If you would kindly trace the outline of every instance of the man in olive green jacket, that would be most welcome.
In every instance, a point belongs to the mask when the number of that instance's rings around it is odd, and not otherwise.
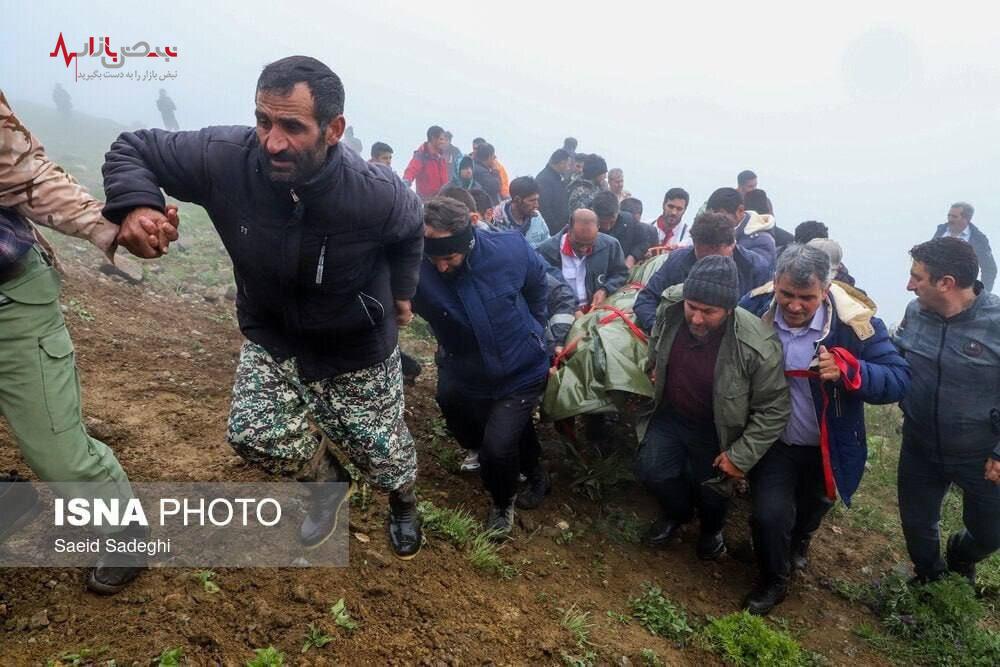
[[[785,427],[791,410],[780,343],[775,333],[747,311],[735,307],[739,299],[738,272],[732,258],[711,255],[696,262],[684,284],[671,287],[662,293],[648,348],[647,368],[654,381],[654,400],[638,421],[640,444],[635,473],[661,505],[662,515],[651,527],[646,543],[659,548],[671,543],[681,525],[691,521],[697,508],[701,524],[696,554],[703,560],[714,560],[726,552],[722,531],[733,480],[742,479],[776,440]]]

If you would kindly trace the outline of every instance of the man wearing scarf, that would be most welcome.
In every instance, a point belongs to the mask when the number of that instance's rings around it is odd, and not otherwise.
[[[577,209],[572,213],[569,224],[561,234],[557,234],[538,246],[537,251],[548,264],[560,273],[576,294],[579,313],[601,305],[612,294],[625,285],[628,275],[628,269],[621,246],[616,239],[599,231],[597,215],[591,209]]]
[[[544,329],[547,323],[547,289],[545,265],[519,232],[489,232],[474,227],[468,207],[454,200],[441,197],[427,201],[424,210],[425,241],[419,288],[413,302],[413,310],[427,321],[437,340],[438,385],[436,398],[450,431],[464,448],[479,451],[480,475],[492,501],[486,528],[498,539],[509,535],[513,527],[515,503],[526,510],[538,506],[549,489],[549,481],[540,461],[540,447],[532,422],[532,414],[542,392],[549,368]],[[528,488],[517,496],[518,473],[526,474]]]
[[[848,507],[865,469],[867,449],[863,404],[886,404],[901,401],[910,386],[910,368],[890,340],[884,323],[875,316],[876,305],[858,290],[833,282],[829,255],[813,246],[793,244],[787,247],[778,260],[774,282],[751,291],[739,304],[773,327],[781,341],[791,403],[791,418],[778,440],[749,473],[752,493],[752,538],[760,572],[757,584],[744,600],[744,607],[752,614],[765,615],[786,597],[791,571],[807,568],[809,545],[825,514],[831,509],[838,494]]]

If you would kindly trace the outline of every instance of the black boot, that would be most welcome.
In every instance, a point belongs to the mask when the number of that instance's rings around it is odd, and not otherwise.
[[[95,567],[90,570],[86,584],[90,591],[103,595],[112,595],[121,591],[147,567],[147,559],[145,555],[140,553],[102,553],[97,560]],[[129,540],[133,539],[144,540],[149,539],[150,533],[148,526],[131,526],[109,537],[118,540]]]
[[[412,483],[389,493],[389,505],[390,509],[388,530],[390,543],[394,553],[399,559],[408,560],[412,558],[419,552],[422,542],[421,520],[417,508],[417,501]]]
[[[976,569],[976,563],[967,559],[962,558],[960,551],[960,545],[963,533],[954,533],[948,538],[946,552],[946,562],[949,571],[956,573],[967,579],[972,586],[975,587]]]
[[[646,545],[655,548],[664,548],[673,542],[683,524],[677,520],[661,517],[654,522],[647,531],[644,541]]]
[[[809,563],[808,552],[812,537],[812,533],[802,536],[793,536],[791,550],[791,561],[793,570],[802,571],[806,569]]]
[[[758,616],[765,616],[786,598],[787,592],[787,582],[777,579],[759,581],[744,599],[743,606],[750,614]]]
[[[13,471],[8,475],[4,475],[0,480],[0,543],[29,523],[37,516],[41,509],[37,492],[34,487],[23,478]]]
[[[515,499],[513,498],[504,506],[499,506],[494,503],[491,508],[486,525],[487,532],[490,533],[490,539],[495,542],[501,542],[508,538],[513,529],[515,510]]]
[[[299,535],[300,543],[308,549],[314,549],[326,542],[339,526],[344,508],[356,488],[356,484],[347,471],[329,449],[325,448],[323,459],[311,481],[316,482],[308,485],[310,496],[310,508],[301,526]]]
[[[705,561],[715,561],[722,557],[726,552],[726,545],[721,531],[713,533],[704,533],[700,535],[696,547],[696,554],[699,559]]]
[[[532,471],[527,474],[527,488],[517,495],[516,506],[521,509],[535,509],[540,506],[544,499],[551,492],[551,483],[548,473],[540,462]]]

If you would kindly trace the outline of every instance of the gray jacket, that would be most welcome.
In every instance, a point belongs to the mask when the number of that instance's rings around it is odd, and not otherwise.
[[[603,233],[599,233],[594,245],[592,254],[585,259],[587,300],[591,300],[597,290],[604,289],[609,296],[625,285],[629,273],[621,246],[615,238]],[[562,267],[561,243],[568,228],[564,228],[562,232],[556,234],[535,249],[549,265],[560,271]]]
[[[904,438],[922,448],[934,460],[943,463],[981,462],[989,456],[1000,459],[1000,298],[983,290],[977,284],[978,296],[970,308],[948,319],[924,309],[914,300],[908,306],[903,320],[894,336],[894,341],[910,365],[912,376],[910,391],[900,403],[904,413]]]

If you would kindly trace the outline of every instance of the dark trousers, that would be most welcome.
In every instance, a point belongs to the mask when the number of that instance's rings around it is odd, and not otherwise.
[[[663,517],[683,523],[690,522],[697,508],[700,519],[702,535],[718,533],[723,528],[729,499],[700,483],[719,474],[712,463],[721,451],[713,423],[695,424],[667,410],[662,410],[654,414],[638,452],[635,470],[636,476],[659,502]]]
[[[898,501],[903,531],[908,551],[918,576],[932,580],[946,571],[946,563],[942,560],[939,539],[939,524],[943,499],[952,483],[958,486],[963,492],[963,517],[964,529],[960,535],[955,555],[960,562],[975,563],[987,558],[1000,547],[1000,486],[984,479],[985,454],[983,459],[959,464],[943,464],[930,459],[923,449],[911,442],[904,436],[898,467]]]
[[[527,473],[538,467],[541,449],[532,420],[533,413],[544,386],[540,384],[497,400],[468,398],[459,391],[439,385],[437,399],[449,430],[463,448],[478,451],[481,479],[497,507],[507,507],[515,495],[519,472]]]
[[[819,446],[796,446],[777,441],[749,472],[752,497],[751,530],[754,549],[761,575],[766,583],[786,583],[791,572],[791,550],[793,541],[808,538],[819,526],[823,517],[833,507],[833,502],[826,497],[821,452]]]

